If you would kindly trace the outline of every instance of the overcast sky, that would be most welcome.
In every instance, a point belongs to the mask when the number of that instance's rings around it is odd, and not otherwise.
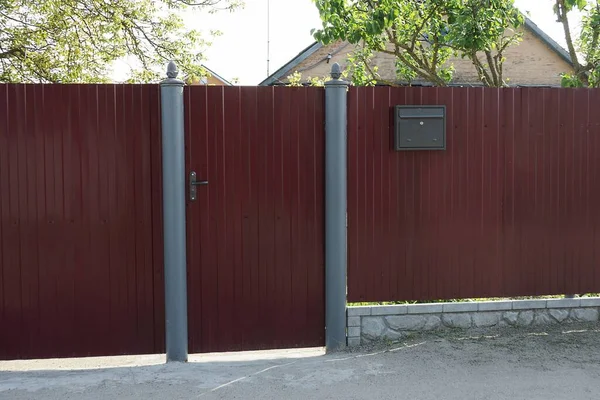
[[[245,0],[245,7],[232,13],[224,12],[210,15],[206,13],[188,14],[185,18],[190,27],[203,30],[221,30],[223,35],[215,39],[212,46],[205,54],[207,58],[205,65],[226,79],[238,78],[242,85],[255,85],[267,77],[267,0]],[[316,7],[311,0],[270,0],[270,72],[272,73],[291,59],[314,41],[310,34],[310,30],[321,25]],[[564,35],[561,25],[557,23],[552,10],[553,0],[516,0],[515,4],[524,12],[528,12],[531,19],[542,29],[564,47]]]

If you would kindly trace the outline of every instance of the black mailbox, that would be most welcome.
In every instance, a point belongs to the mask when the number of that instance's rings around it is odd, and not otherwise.
[[[395,150],[445,150],[446,144],[446,106],[425,106],[403,105],[401,106],[395,106],[395,115],[394,144]]]

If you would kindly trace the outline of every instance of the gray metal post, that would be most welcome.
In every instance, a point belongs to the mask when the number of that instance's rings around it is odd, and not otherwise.
[[[166,354],[167,362],[175,361],[186,362],[188,358],[187,301],[186,264],[185,187],[185,163],[184,122],[183,81],[177,79],[178,72],[176,64],[171,61],[168,66],[167,73],[168,78],[161,82],[162,147],[163,185],[164,252],[165,300],[166,346]]]
[[[326,279],[326,351],[333,351],[346,347],[346,325],[347,249],[347,226],[346,222],[347,204],[347,165],[346,160],[347,148],[346,144],[347,128],[347,92],[348,84],[341,79],[341,68],[337,62],[332,67],[331,75],[332,79],[325,83],[325,129],[326,133],[325,190],[325,257]]]

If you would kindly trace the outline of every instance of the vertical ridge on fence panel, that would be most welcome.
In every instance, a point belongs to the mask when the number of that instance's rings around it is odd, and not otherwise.
[[[61,274],[61,269],[67,267],[60,258],[64,248],[57,240],[61,235],[59,224],[62,216],[62,187],[60,166],[62,161],[60,140],[61,129],[60,124],[62,111],[61,102],[54,99],[62,99],[61,86],[47,87],[46,94],[44,123],[48,125],[44,136],[45,152],[45,173],[46,177],[45,186],[46,214],[45,212],[47,255],[45,263],[41,268],[46,275],[43,279],[45,292],[47,296],[41,303],[48,305],[44,313],[47,320],[46,327],[49,338],[47,345],[50,352],[48,356],[56,356],[60,350],[64,348],[68,341],[69,327],[68,314],[64,312],[71,305],[66,303],[68,270]]]
[[[195,171],[200,180],[207,174],[205,166],[207,146],[205,129],[199,129],[200,133],[192,138],[188,132],[196,126],[191,125],[193,116],[199,114],[205,122],[209,106],[206,102],[206,93],[207,87],[203,86],[196,91],[184,90],[184,111],[186,127],[186,172]],[[194,349],[205,336],[206,327],[201,320],[192,316],[202,313],[202,307],[209,304],[203,300],[210,288],[203,286],[202,270],[187,268],[188,319],[189,347]],[[186,234],[187,252],[187,262],[194,258],[202,256],[201,251],[202,247],[206,245],[205,228],[209,221],[199,220],[198,216],[199,208],[193,208],[186,207],[187,221],[198,220],[200,235],[204,240],[196,246],[192,245],[191,234]],[[200,158],[201,167],[196,170],[192,167],[190,158],[193,153]],[[198,200],[202,207],[209,207],[210,203],[205,196],[199,195]],[[191,296],[192,290],[200,292],[200,296]],[[191,227],[188,221],[186,225],[188,233]],[[197,303],[200,298],[200,304]]]
[[[0,121],[0,193],[8,193],[7,152],[7,130],[8,100],[7,102],[8,93],[6,85],[0,85],[0,114],[4,117]],[[8,216],[6,211],[5,196],[0,196],[0,326],[6,326],[5,308],[4,303],[5,291],[4,266],[5,262],[4,241],[4,235],[8,235],[7,229],[5,226],[8,222]],[[7,343],[7,329],[0,329],[0,343]],[[7,348],[6,350],[3,345],[0,349],[0,360],[6,357]]]
[[[139,157],[136,145],[139,125],[131,116],[138,116],[138,111],[135,106],[135,90],[133,85],[124,86],[124,103],[121,110],[123,122],[126,151],[128,155],[125,166],[125,188],[131,192],[126,201],[127,219],[124,221],[126,226],[130,228],[138,226],[136,219],[136,209],[141,209],[141,199],[137,199],[136,193],[135,172],[140,167],[137,158]],[[138,302],[138,292],[139,288],[137,282],[140,278],[137,266],[137,248],[136,244],[137,229],[133,229],[128,236],[126,241],[127,261],[127,305],[126,322],[129,328],[129,335],[128,340],[124,345],[135,348],[137,345],[136,341],[138,330],[138,319],[139,315]]]
[[[523,88],[520,93],[521,97],[521,107],[522,111],[519,126],[519,134],[515,136],[515,186],[515,223],[516,227],[515,236],[515,243],[516,263],[520,266],[517,277],[518,287],[518,291],[531,291],[531,286],[530,269],[526,261],[524,264],[522,261],[527,254],[528,250],[527,246],[523,246],[525,238],[529,237],[528,229],[530,224],[528,220],[532,217],[531,210],[531,203],[529,194],[530,188],[530,174],[528,173],[530,160],[530,137],[529,133],[530,115],[529,88]],[[527,205],[527,209],[523,210],[523,205]]]
[[[21,218],[20,227],[27,233],[20,238],[22,283],[23,293],[22,299],[23,333],[26,346],[23,351],[30,353],[37,351],[36,337],[40,329],[39,315],[40,311],[38,298],[39,294],[39,259],[37,222],[38,218],[38,192],[43,186],[43,179],[37,187],[37,181],[39,166],[37,143],[40,137],[36,135],[35,103],[37,87],[27,85],[22,87],[24,94],[24,102],[19,109],[24,113],[17,116],[24,119],[22,136],[25,141],[20,143],[26,148],[18,155],[26,164],[24,174],[20,179],[26,199],[21,200],[21,207],[27,207],[28,211],[19,213]]]
[[[543,117],[542,106],[543,108],[543,90],[530,91],[529,104],[530,119],[528,136],[530,140],[529,167],[530,175],[531,179],[530,184],[530,199],[532,200],[531,217],[531,225],[527,231],[529,235],[524,239],[528,242],[527,249],[531,281],[530,286],[531,292],[535,294],[542,294],[538,291],[543,287],[544,274],[546,265],[543,255],[543,251],[545,235],[545,228],[543,204],[544,200],[543,187],[544,189],[543,178],[543,147],[544,132],[542,131]]]
[[[306,217],[310,222],[308,235],[312,239],[307,244],[310,257],[308,266],[309,270],[308,291],[307,295],[309,300],[307,312],[310,323],[310,335],[307,335],[303,345],[308,346],[317,343],[323,344],[325,339],[325,290],[325,262],[324,258],[325,250],[325,217],[324,213],[325,207],[324,190],[325,140],[325,132],[324,128],[325,114],[325,95],[324,90],[313,90],[309,91],[309,101],[314,108],[311,117],[312,150],[309,152],[313,166],[311,174],[310,186],[312,190],[311,207]]]
[[[21,311],[21,316],[20,321],[22,338],[19,339],[24,347],[25,351],[29,351],[29,344],[26,337],[28,328],[27,324],[31,311],[28,306],[28,290],[27,283],[28,273],[31,266],[28,262],[26,249],[22,244],[27,242],[26,232],[28,228],[29,219],[27,213],[27,147],[25,142],[27,135],[26,94],[26,86],[20,86],[15,96],[15,100],[19,105],[16,111],[15,120],[16,142],[13,147],[15,164],[16,167],[13,176],[14,187],[10,188],[16,192],[14,198],[16,202],[15,207],[17,211],[19,220],[18,233],[18,242],[17,253],[15,258],[18,259],[19,277],[18,283],[19,289],[19,300]]]
[[[586,207],[585,220],[586,231],[584,244],[585,248],[584,263],[590,265],[583,270],[580,292],[585,293],[593,292],[594,288],[594,270],[593,266],[594,254],[594,246],[595,242],[594,237],[594,220],[593,216],[595,205],[594,200],[597,191],[595,182],[592,181],[594,160],[595,155],[593,153],[595,136],[591,128],[591,114],[595,112],[592,108],[592,104],[590,100],[592,96],[592,92],[586,91],[581,94],[585,97],[584,107],[585,111],[585,118],[582,125],[582,130],[585,134],[586,144],[584,150],[585,157],[583,177],[581,182],[584,187],[584,191]]]
[[[33,128],[30,115],[33,104],[33,93],[31,87],[23,86],[22,96],[22,105],[19,109],[20,113],[19,119],[23,121],[19,134],[19,186],[20,217],[24,223],[20,227],[20,244],[36,243],[34,224],[35,219],[35,165],[33,141]],[[37,313],[37,270],[36,249],[20,245],[21,285],[22,327],[23,341],[26,345],[26,351],[31,352],[34,341],[34,336],[37,329],[37,322],[35,317]]]
[[[81,86],[71,92],[70,99],[68,106],[70,110],[70,119],[67,131],[67,144],[70,161],[69,165],[65,165],[65,170],[70,172],[66,178],[71,194],[67,201],[70,215],[66,216],[70,229],[71,236],[68,240],[72,245],[72,258],[71,262],[75,265],[81,264],[84,259],[86,252],[83,242],[79,239],[84,235],[83,224],[84,207],[82,199],[84,191],[82,183],[83,179],[82,162],[83,158],[82,151],[82,138],[75,133],[82,131],[81,104],[82,106]],[[74,283],[73,298],[78,300],[74,302],[73,319],[74,326],[80,326],[82,319],[82,311],[81,304],[86,302],[80,301],[83,292],[80,287],[85,283],[81,268],[75,268],[73,272]],[[72,342],[76,345],[75,352],[83,352],[90,345],[86,339]],[[81,331],[88,330],[88,325]],[[84,335],[89,336],[88,331]]]
[[[348,107],[347,114],[347,172],[348,176],[347,185],[347,189],[348,225],[354,227],[358,222],[358,204],[359,200],[358,179],[350,179],[350,177],[358,177],[359,152],[357,129],[358,117],[358,98],[356,89],[348,91],[347,103]],[[358,262],[359,240],[359,229],[347,229],[348,253],[348,282],[347,284],[349,293],[359,293],[360,272],[357,268],[360,263]]]
[[[286,123],[289,123],[290,101],[285,95],[285,88],[274,87],[274,101],[273,148],[274,146],[272,177],[274,185],[274,220],[275,238],[274,261],[275,268],[274,272],[275,290],[276,297],[281,299],[276,309],[280,308],[284,310],[283,318],[287,324],[289,316],[288,299],[284,298],[289,283],[289,266],[286,262],[289,255],[289,228],[287,223],[289,219],[289,211],[287,207],[286,189],[287,183],[284,176],[285,160],[288,156],[284,138],[288,137]],[[283,328],[279,323],[275,328],[276,338],[281,337]]]
[[[226,236],[229,245],[224,258],[225,262],[220,265],[223,272],[223,279],[218,281],[224,290],[222,300],[224,310],[231,310],[225,313],[227,317],[227,325],[222,327],[221,333],[231,343],[225,350],[240,350],[239,343],[239,330],[230,329],[238,323],[240,309],[234,306],[240,301],[239,286],[242,280],[238,277],[240,268],[239,249],[241,239],[238,228],[240,222],[239,211],[239,204],[243,201],[239,197],[240,183],[231,186],[230,182],[238,182],[237,178],[242,171],[239,165],[239,144],[240,136],[233,133],[241,130],[239,88],[223,87],[224,116],[223,121],[223,149],[224,195]]]
[[[19,105],[19,91],[23,90],[21,86],[5,86],[6,90],[4,113],[5,128],[3,149],[5,153],[2,160],[6,160],[3,166],[4,171],[2,196],[3,226],[3,246],[2,250],[3,264],[3,313],[5,326],[13,328],[5,331],[4,335],[5,343],[4,347],[5,355],[10,357],[12,349],[18,349],[24,352],[22,340],[22,311],[20,286],[21,286],[19,251],[19,223],[18,196],[18,163],[16,147],[19,133],[18,128],[17,112]]]
[[[153,332],[155,352],[163,353],[165,348],[165,316],[164,293],[164,252],[163,248],[162,189],[162,138],[160,102],[160,88],[155,86],[148,86],[149,97],[145,105],[149,112],[149,131],[145,133],[150,135],[149,147],[149,155],[150,163],[149,176],[145,176],[151,183],[146,186],[150,193],[146,192],[151,197],[150,218],[152,228],[151,245],[152,253],[153,321],[154,327]]]
[[[227,143],[225,139],[224,122],[226,117],[225,110],[224,92],[222,88],[214,88],[211,98],[217,105],[214,117],[214,127],[216,159],[216,181],[214,187],[218,192],[218,199],[216,203],[225,207],[215,207],[214,211],[218,216],[217,223],[220,229],[216,230],[217,240],[217,263],[218,269],[216,270],[217,278],[216,282],[219,314],[217,334],[227,341],[231,342],[230,323],[230,319],[231,313],[224,312],[227,308],[227,304],[233,296],[233,292],[228,288],[233,285],[232,268],[230,255],[232,251],[231,246],[225,247],[223,244],[230,240],[228,236],[227,213],[230,209],[230,203],[228,203],[226,198],[227,173],[225,169]]]
[[[299,177],[299,159],[298,155],[299,123],[299,115],[300,109],[290,102],[289,106],[288,135],[282,135],[288,137],[286,143],[288,149],[284,154],[285,160],[287,165],[285,173],[288,177],[287,182],[288,187],[287,191],[289,197],[286,201],[289,208],[289,254],[288,258],[289,272],[289,292],[291,293],[286,324],[289,334],[297,340],[298,331],[297,322],[295,316],[299,312],[296,307],[297,293],[298,288],[295,284],[295,280],[300,277],[298,266],[300,262],[299,250],[298,246],[299,242],[298,232],[299,222],[299,195],[298,191]],[[305,104],[301,97],[304,91],[297,87],[293,87],[290,92],[301,104]]]
[[[105,220],[110,221],[107,231],[109,259],[109,283],[111,290],[109,313],[109,326],[123,326],[127,324],[127,276],[129,263],[127,251],[128,232],[124,228],[127,210],[126,171],[121,171],[121,168],[127,168],[124,164],[124,158],[128,156],[125,146],[126,132],[119,117],[119,112],[124,104],[123,89],[113,85],[105,94],[104,108],[100,108],[99,122],[101,149],[105,150],[108,158],[98,156],[99,163],[98,168],[101,174],[107,174],[107,196],[105,197],[100,193],[100,208],[98,217],[100,226]],[[120,352],[122,348],[118,331],[111,329],[112,345]]]
[[[441,102],[448,105],[446,110],[448,119],[446,144],[449,158],[449,164],[445,167],[449,174],[447,183],[450,187],[450,191],[447,204],[450,220],[444,223],[443,235],[441,239],[446,241],[448,263],[446,267],[445,266],[447,277],[444,281],[447,285],[444,285],[448,297],[454,298],[460,290],[460,271],[458,261],[460,255],[459,242],[459,235],[450,235],[458,218],[461,212],[461,206],[460,185],[462,177],[460,171],[462,163],[460,153],[462,138],[458,133],[459,126],[463,122],[459,113],[462,109],[457,104],[461,91],[453,89],[448,94],[447,91],[441,91]]]
[[[220,328],[220,318],[221,308],[218,283],[219,277],[219,267],[223,257],[219,244],[223,238],[218,228],[224,226],[222,216],[224,212],[219,209],[219,205],[223,204],[222,185],[224,184],[223,173],[219,162],[222,152],[222,145],[219,144],[222,139],[222,131],[217,130],[223,116],[222,106],[223,98],[222,89],[208,87],[207,92],[207,102],[210,106],[208,110],[206,131],[207,141],[207,150],[206,154],[209,161],[207,168],[207,175],[202,179],[208,179],[209,183],[208,192],[210,212],[206,218],[211,221],[212,240],[206,246],[220,251],[206,252],[210,259],[210,265],[214,267],[209,269],[210,273],[211,293],[219,318],[214,321],[202,317],[201,325],[209,327],[208,343],[218,343]],[[200,245],[201,250],[204,246],[204,242],[195,245]],[[212,153],[212,157],[207,156]]]
[[[559,251],[557,255],[559,262],[559,278],[561,282],[560,288],[561,292],[565,292],[572,285],[570,275],[567,266],[570,262],[569,248],[571,248],[574,242],[572,229],[572,225],[568,217],[574,212],[571,199],[571,193],[575,193],[571,186],[572,180],[570,176],[573,169],[573,140],[572,138],[574,105],[573,90],[562,91],[561,102],[561,118],[560,131],[561,145],[559,150],[560,158],[562,161],[559,176],[559,210],[557,219],[559,224],[560,231],[564,233],[559,236],[564,242],[558,247]]]
[[[85,160],[87,167],[86,173],[83,178],[83,182],[97,182],[89,186],[83,201],[87,204],[87,216],[86,227],[97,227],[87,232],[90,253],[93,255],[94,262],[84,269],[87,280],[88,292],[82,294],[95,304],[94,310],[97,316],[100,331],[108,339],[104,346],[107,351],[114,348],[114,334],[112,328],[113,310],[117,308],[113,304],[117,298],[116,290],[118,281],[114,272],[117,267],[116,237],[112,233],[111,222],[118,206],[114,199],[116,195],[114,187],[116,160],[114,154],[116,144],[114,140],[115,123],[111,121],[110,106],[115,100],[114,90],[112,86],[100,86],[91,90],[88,99],[95,99],[87,103],[87,114],[88,130],[84,136],[87,146],[87,156]],[[82,321],[86,320],[86,311],[82,309]]]
[[[584,99],[580,90],[574,90],[573,97],[572,144],[572,166],[570,179],[573,191],[572,194],[572,212],[570,220],[572,239],[572,246],[569,250],[569,261],[566,266],[568,272],[570,287],[580,288],[582,275],[575,266],[581,265],[584,261],[581,256],[583,250],[581,244],[584,239],[585,233],[585,221],[582,219],[585,214],[585,201],[583,192],[583,188],[580,182],[583,168],[582,145],[584,145],[584,139],[585,131],[581,131],[582,119],[582,114],[585,115],[586,111],[584,104]]]
[[[111,222],[115,219],[114,215],[118,210],[118,204],[113,200],[116,195],[114,180],[116,166],[115,151],[116,144],[114,140],[116,125],[111,117],[115,99],[114,88],[110,86],[103,86],[94,89],[90,94],[95,101],[90,101],[87,105],[89,112],[88,117],[89,129],[86,133],[87,145],[87,173],[83,178],[83,182],[97,182],[89,187],[83,200],[88,206],[88,219],[85,226],[96,227],[87,232],[90,251],[94,256],[94,262],[83,270],[88,280],[88,293],[81,293],[95,303],[95,309],[100,330],[108,340],[105,344],[105,350],[114,349],[115,343],[114,333],[111,327],[115,312],[112,310],[119,309],[112,304],[117,300],[115,269],[117,268],[118,256],[115,243],[117,239],[114,235]],[[86,321],[87,313],[82,309],[82,321]]]
[[[274,117],[274,101],[273,88],[258,89],[258,101],[257,110],[264,110],[258,114],[258,134],[255,139],[259,146],[257,157],[259,161],[257,166],[260,173],[259,181],[257,187],[259,209],[258,223],[259,227],[258,240],[260,287],[259,306],[261,311],[258,322],[261,328],[257,330],[257,342],[262,348],[265,344],[259,339],[268,337],[270,316],[275,306],[270,300],[270,295],[275,291],[275,282],[274,275],[275,263],[273,250],[275,241],[274,228],[275,221],[273,213],[274,205],[273,187],[274,183],[271,176],[271,172],[274,167],[273,163],[275,150],[273,137]]]
[[[515,242],[514,237],[514,176],[515,172],[514,165],[514,144],[518,117],[516,113],[516,98],[514,90],[501,90],[501,102],[503,112],[499,114],[500,124],[499,123],[500,134],[504,143],[504,151],[501,155],[502,175],[501,185],[502,191],[500,202],[502,202],[502,218],[500,222],[502,241],[502,264],[498,265],[500,278],[500,286],[498,290],[506,293],[512,290],[513,277],[517,275],[518,270],[514,261],[514,253],[509,250],[513,248]]]
[[[424,216],[421,226],[421,239],[424,245],[422,248],[424,260],[423,271],[421,278],[424,283],[424,289],[427,298],[435,298],[438,292],[438,282],[441,272],[438,268],[436,260],[438,253],[431,250],[437,247],[441,250],[444,245],[439,243],[439,228],[440,216],[443,212],[444,182],[439,180],[439,175],[442,170],[436,168],[437,161],[443,162],[443,159],[430,152],[424,152],[421,158],[421,190],[420,199]],[[422,89],[420,95],[420,104],[438,104],[438,88],[429,88],[427,89]]]
[[[402,193],[400,185],[398,158],[385,157],[387,162],[385,167],[389,169],[389,178],[387,182],[389,189],[389,198],[387,206],[392,211],[387,221],[390,237],[387,239],[390,240],[391,246],[397,246],[401,248],[404,244],[401,235],[397,222],[400,218],[401,211],[400,206],[401,202],[400,197]],[[399,251],[387,253],[390,277],[389,284],[390,297],[397,298],[401,291],[400,287],[404,282],[403,271],[398,268],[399,260]],[[388,130],[386,133],[386,153],[390,151],[394,148],[394,119],[395,109],[391,107],[387,110],[389,119]],[[404,92],[400,92],[395,90],[389,90],[388,94],[389,98],[388,100],[389,104],[400,104],[404,99]],[[348,171],[348,177],[354,176],[354,172]],[[354,263],[352,263],[355,270],[358,266]],[[348,158],[351,159],[353,155],[348,154]],[[350,178],[348,184],[350,185],[352,181]],[[349,233],[354,230],[349,228]],[[349,210],[349,216],[353,214]],[[384,211],[383,215],[386,215]]]
[[[575,172],[576,176],[575,183],[578,188],[577,192],[578,196],[577,206],[578,214],[577,219],[579,230],[576,236],[578,249],[576,253],[575,261],[571,268],[578,272],[575,287],[579,290],[575,293],[584,293],[593,291],[593,286],[589,283],[593,282],[592,266],[593,254],[593,229],[590,211],[596,205],[590,204],[590,195],[593,187],[589,178],[591,174],[590,167],[590,141],[589,122],[590,118],[589,103],[590,90],[581,88],[575,91],[575,116],[576,125],[575,134],[577,138],[576,145],[578,149],[576,156],[578,162]]]
[[[149,109],[144,103],[144,99],[150,99],[149,86],[138,86],[136,92],[134,103],[139,105],[139,114],[136,122],[139,130],[136,142],[137,154],[137,164],[135,177],[136,197],[136,205],[141,203],[141,207],[136,207],[136,250],[137,270],[140,274],[137,283],[139,288],[137,301],[138,309],[138,317],[137,334],[141,336],[139,351],[148,348],[153,348],[154,337],[153,330],[153,288],[152,279],[151,238],[152,228],[150,216],[151,212],[151,198],[147,194],[149,186],[145,180],[147,176],[152,180],[150,150],[150,120]]]
[[[400,228],[404,231],[406,244],[405,249],[405,260],[406,264],[405,273],[405,279],[408,285],[407,292],[402,295],[413,297],[418,296],[422,288],[417,286],[419,271],[413,267],[413,263],[419,252],[418,242],[417,219],[418,215],[415,211],[418,206],[420,209],[419,186],[419,182],[416,178],[420,172],[418,168],[419,164],[414,152],[410,151],[403,154],[401,158],[405,160],[404,177],[402,184],[404,189],[403,218],[397,222]],[[420,88],[405,88],[405,105],[416,105],[420,104],[420,99],[417,95]]]
[[[294,183],[297,177],[292,157],[293,149],[293,138],[295,133],[292,129],[294,123],[292,111],[296,105],[292,101],[291,97],[285,89],[275,87],[275,94],[280,94],[279,101],[274,102],[276,106],[275,113],[281,117],[274,133],[279,142],[280,149],[279,160],[279,177],[281,184],[281,193],[277,219],[278,254],[277,258],[280,296],[281,302],[283,323],[277,326],[279,333],[276,339],[276,346],[281,346],[280,337],[285,337],[292,325],[292,290],[293,268],[296,261],[294,252],[293,235],[294,206],[292,202],[294,195]]]
[[[554,256],[556,249],[559,244],[557,240],[559,232],[556,219],[558,208],[557,201],[558,190],[557,192],[558,164],[558,155],[555,149],[558,149],[558,129],[559,113],[555,111],[560,108],[558,101],[559,98],[557,89],[548,89],[545,93],[545,100],[543,104],[543,112],[544,116],[543,121],[544,145],[545,162],[544,166],[546,175],[545,183],[546,187],[545,215],[548,220],[548,227],[549,233],[544,251],[544,255],[547,261],[546,285],[551,292],[557,292],[559,283],[557,276],[557,261]]]
[[[453,218],[452,199],[454,180],[452,144],[453,136],[453,129],[448,129],[446,140],[447,154],[445,158],[439,157],[431,157],[430,166],[432,170],[432,189],[440,188],[441,193],[436,196],[437,203],[433,209],[435,227],[433,241],[431,245],[433,248],[438,247],[439,252],[432,254],[433,274],[432,278],[435,283],[435,289],[432,294],[433,298],[451,296],[452,287],[456,279],[452,276],[453,266],[451,240],[445,238]],[[452,109],[454,89],[446,90],[436,89],[432,100],[437,104],[447,104],[448,108],[446,116],[448,127],[452,127],[454,123]],[[437,215],[436,210],[442,215]],[[448,218],[442,218],[444,214]]]
[[[373,143],[372,148],[369,149],[372,156],[372,170],[369,175],[369,179],[372,183],[372,222],[373,226],[371,239],[374,247],[376,238],[384,242],[383,245],[387,247],[388,236],[385,232],[382,210],[384,209],[383,201],[384,195],[384,176],[383,163],[382,159],[387,149],[382,148],[385,144],[387,137],[389,133],[386,126],[389,122],[386,105],[389,103],[387,96],[386,90],[373,91],[372,106],[370,111],[373,115],[372,130],[372,136]],[[386,253],[373,252],[372,264],[379,266],[376,278],[384,282],[389,282],[389,268],[385,261]],[[380,286],[380,290],[384,296],[389,296],[389,288],[385,284]]]
[[[373,98],[374,88],[370,87],[363,88],[363,97],[362,110],[364,114],[363,127],[363,132],[371,133],[363,135],[364,144],[362,150],[364,153],[364,165],[360,179],[363,181],[364,202],[365,206],[362,210],[363,222],[363,237],[367,245],[367,250],[370,258],[363,258],[363,264],[368,268],[373,268],[376,264],[376,259],[377,255],[373,253],[374,242],[375,238],[374,225],[374,198],[375,192],[373,186],[374,181],[373,172],[373,140],[374,136],[373,125]],[[376,270],[374,267],[369,274],[363,276],[367,292],[372,292],[374,282],[379,280],[381,271],[379,265]]]
[[[496,265],[500,260],[502,256],[499,251],[500,241],[498,230],[500,226],[501,206],[501,196],[498,189],[498,185],[501,180],[498,152],[502,149],[497,130],[497,121],[498,115],[501,111],[501,105],[498,98],[499,94],[498,89],[491,88],[482,91],[482,113],[480,133],[482,140],[480,152],[481,158],[481,218],[480,227],[481,243],[474,244],[480,252],[476,262],[478,277],[476,284],[483,296],[488,296],[492,293],[492,289],[497,283],[498,277],[496,271]]]
[[[548,125],[551,121],[548,112],[548,107],[551,99],[548,87],[541,90],[541,101],[538,109],[541,116],[541,121],[537,135],[538,154],[537,158],[538,179],[539,179],[537,192],[540,199],[539,204],[539,215],[543,217],[545,228],[545,232],[540,232],[540,239],[539,262],[541,262],[540,270],[542,271],[538,279],[541,284],[541,288],[537,291],[542,294],[551,287],[551,261],[549,258],[549,248],[553,229],[550,210],[550,191],[551,173],[550,169],[551,153],[549,146],[551,139],[550,129],[548,129]]]
[[[243,257],[242,214],[242,209],[250,200],[247,193],[244,190],[245,185],[241,182],[234,186],[234,196],[236,203],[232,217],[234,222],[233,226],[235,237],[234,263],[235,267],[234,274],[235,278],[234,293],[234,304],[249,304],[247,300],[244,296],[244,286],[251,284],[245,282],[243,273],[245,261]],[[245,175],[247,181],[249,177],[247,175],[250,165],[241,163],[243,162],[241,154],[242,148],[242,141],[245,135],[237,136],[229,135],[234,141],[232,148],[234,150],[232,167],[233,169],[232,178]],[[234,105],[235,109],[228,113],[231,117],[231,123],[234,131],[243,132],[245,127],[242,124],[242,105],[241,88],[235,88]],[[243,330],[234,330],[234,339],[237,345],[232,348],[239,350],[243,348]],[[235,312],[234,316],[237,321],[243,321],[242,315],[245,313],[240,307],[234,307]],[[240,174],[239,171],[244,171],[246,174]]]
[[[297,316],[292,321],[292,329],[295,335],[294,340],[299,343],[310,334],[306,331],[308,300],[307,294],[308,280],[308,258],[309,250],[307,246],[309,239],[307,232],[308,228],[307,219],[310,215],[308,208],[310,200],[307,182],[314,175],[309,175],[310,149],[312,136],[307,123],[310,117],[308,91],[296,88],[298,92],[297,96],[301,104],[305,105],[302,109],[298,107],[292,107],[293,140],[292,144],[293,152],[292,158],[296,171],[293,189],[294,193],[292,205],[295,217],[292,235],[292,242],[295,246],[293,253],[292,274],[292,315]]]
[[[152,325],[153,321],[151,271],[151,261],[148,255],[149,243],[151,239],[150,209],[150,198],[147,194],[148,186],[145,181],[150,178],[149,116],[147,107],[145,107],[144,100],[149,98],[148,93],[148,86],[137,85],[132,87],[132,113],[136,118],[132,118],[134,129],[133,145],[135,150],[133,178],[132,185],[135,189],[134,210],[131,215],[135,217],[135,278],[135,289],[136,293],[135,302],[136,320],[135,331],[136,337],[133,342],[137,344],[137,351],[142,352],[146,349],[153,347],[153,332]]]
[[[590,92],[588,105],[589,115],[589,121],[588,128],[590,132],[591,140],[591,146],[590,150],[591,154],[590,172],[591,185],[593,185],[591,191],[590,207],[594,205],[594,200],[600,199],[600,188],[598,184],[600,180],[600,113],[593,108],[595,105],[600,104],[600,90],[595,90]],[[600,265],[600,213],[593,212],[594,208],[591,208],[591,221],[593,225],[593,256],[591,272],[592,278],[591,283],[593,291],[600,287],[600,271],[598,271],[598,265]]]
[[[242,279],[243,285],[242,302],[248,305],[246,312],[241,312],[242,324],[242,334],[241,349],[259,340],[256,329],[252,328],[259,319],[261,309],[259,304],[260,294],[259,233],[258,196],[257,190],[259,186],[260,172],[258,163],[252,163],[256,159],[260,159],[258,152],[260,143],[258,139],[261,135],[258,130],[258,88],[245,88],[241,93],[240,107],[242,108],[242,119],[241,126],[244,133],[241,138],[242,145],[241,150],[241,157],[245,178],[241,186],[244,192],[244,197],[248,200],[242,204],[242,244],[243,274]]]

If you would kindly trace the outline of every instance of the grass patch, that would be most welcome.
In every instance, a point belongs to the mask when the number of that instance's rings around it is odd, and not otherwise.
[[[566,295],[548,295],[544,296],[529,296],[507,297],[476,298],[454,299],[439,299],[415,301],[394,301],[372,302],[358,302],[348,303],[348,306],[363,306],[386,305],[404,305],[430,303],[451,302],[472,302],[512,300],[521,300],[544,299],[559,299],[566,298]],[[600,293],[589,293],[581,295],[577,295],[576,298],[595,297],[600,297]]]

